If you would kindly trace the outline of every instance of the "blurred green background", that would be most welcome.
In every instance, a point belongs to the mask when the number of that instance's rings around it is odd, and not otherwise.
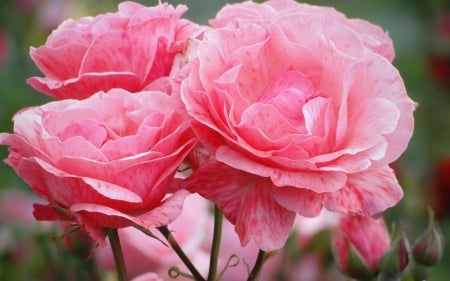
[[[302,1],[303,2],[334,7],[351,18],[361,18],[379,25],[390,34],[394,42],[396,53],[394,63],[403,77],[409,94],[419,105],[415,113],[415,132],[407,151],[394,165],[406,195],[399,205],[387,212],[388,222],[405,223],[409,236],[416,237],[423,230],[427,222],[427,206],[435,208],[441,227],[450,241],[450,23],[450,1],[446,0],[340,0],[314,1]],[[96,14],[108,11],[116,11],[118,1],[96,0],[0,0],[0,39],[0,53],[3,48],[6,55],[0,58],[0,132],[10,132],[12,128],[11,118],[15,112],[24,107],[42,104],[51,99],[36,92],[24,82],[27,77],[41,75],[28,56],[30,46],[38,46],[44,44],[47,36],[64,19]],[[34,230],[30,238],[23,234],[20,225],[13,226],[0,214],[0,281],[8,273],[8,280],[88,280],[98,273],[94,267],[86,271],[93,275],[70,277],[63,272],[57,277],[42,273],[41,267],[45,267],[42,257],[48,258],[55,269],[62,265],[68,272],[82,266],[89,252],[85,244],[78,245],[82,258],[75,258],[73,253],[42,238],[48,230],[44,229]],[[173,4],[183,3],[189,7],[186,17],[204,25],[228,1],[218,0],[168,1]],[[42,247],[27,248],[24,260],[13,260],[8,253],[9,239],[5,233],[18,235],[14,238],[37,239]],[[0,191],[15,189],[28,190],[25,185],[7,165],[0,165]],[[450,254],[447,246],[444,260],[433,271],[430,280],[438,281],[447,279],[450,274]],[[7,154],[6,147],[0,147],[0,158],[4,159]],[[154,5],[158,1],[136,1],[148,5]],[[63,255],[64,264],[57,258],[50,258]]]

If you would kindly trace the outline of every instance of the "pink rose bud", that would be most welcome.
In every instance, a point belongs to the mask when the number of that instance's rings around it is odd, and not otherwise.
[[[350,277],[360,280],[364,280],[369,279],[374,275],[370,270],[367,265],[363,258],[351,244],[349,247],[349,252],[347,260],[346,269],[344,273]]]
[[[439,227],[434,220],[434,215],[430,210],[430,219],[428,228],[415,242],[413,248],[413,256],[415,261],[419,264],[427,266],[432,266],[439,262],[442,258],[444,246],[444,237]]]
[[[410,254],[411,250],[409,241],[404,232],[401,228],[390,248],[384,255],[381,261],[381,273],[379,277],[379,281],[388,280],[396,280],[396,278],[400,278],[403,273],[407,272],[408,265],[410,264]]]
[[[338,229],[334,234],[334,243],[335,251],[338,261],[339,266],[342,272],[353,278],[367,278],[371,275],[375,275],[378,272],[380,261],[385,252],[389,249],[390,239],[386,229],[385,224],[383,219],[374,219],[370,217],[362,216],[347,216],[341,218],[340,224]]]

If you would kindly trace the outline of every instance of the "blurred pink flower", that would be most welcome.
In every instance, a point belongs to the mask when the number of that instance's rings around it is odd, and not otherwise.
[[[157,274],[153,273],[145,273],[130,280],[133,281],[163,281]]]
[[[16,223],[25,226],[29,226],[34,225],[35,221],[33,214],[33,204],[42,200],[33,194],[29,193],[13,188],[7,188],[0,190],[0,223]]]
[[[221,246],[219,256],[219,269],[222,270],[233,254],[237,257],[230,260],[230,264],[235,264],[235,266],[231,266],[226,269],[221,280],[225,281],[240,280],[246,280],[246,279],[256,260],[259,250],[258,246],[252,241],[243,247],[234,229],[234,225],[225,219],[223,222]],[[266,281],[275,280],[275,275],[280,266],[280,256],[275,254],[266,261],[260,273],[258,281]],[[210,242],[212,241],[212,237],[204,240],[204,248],[206,252],[210,253]],[[211,227],[206,233],[212,234],[212,223],[208,225]]]
[[[177,266],[187,271],[179,258],[173,250],[159,241],[144,234],[140,231],[131,227],[118,230],[123,251],[128,274],[132,277],[134,277],[149,271],[159,274],[162,277],[167,277],[168,269],[173,266]],[[207,230],[207,225],[212,223],[208,210],[208,202],[204,199],[197,195],[193,194],[186,198],[181,214],[168,226],[177,241],[188,256],[199,269],[202,272],[206,274],[208,269],[209,261],[208,253],[203,251],[201,247],[205,241]],[[116,269],[110,247],[103,247],[96,250],[96,258],[99,264],[104,268],[111,270]],[[156,229],[151,229],[152,233],[165,241]],[[180,276],[177,280],[181,280]]]
[[[309,217],[317,216],[324,207],[330,211],[351,214],[374,215],[394,205],[402,198],[403,193],[392,169],[388,166],[404,152],[413,132],[413,112],[416,104],[408,97],[401,77],[390,61],[393,57],[393,47],[390,39],[380,28],[362,20],[349,20],[333,9],[300,4],[290,0],[272,0],[260,4],[247,2],[225,6],[211,22],[214,29],[206,31],[197,48],[198,57],[191,62],[189,77],[181,84],[181,95],[189,114],[194,118],[193,127],[204,147],[212,155],[181,186],[199,193],[217,204],[229,221],[233,223],[243,246],[253,239],[259,248],[268,251],[282,247],[291,231],[296,213]]]
[[[0,144],[9,146],[9,155],[5,162],[41,197],[48,201],[48,205],[35,204],[34,216],[39,220],[67,220],[76,222],[98,242],[102,244],[105,234],[103,228],[116,228],[137,225],[147,228],[165,225],[173,220],[181,209],[186,192],[180,191],[166,198],[169,185],[181,163],[197,141],[183,112],[177,109],[173,98],[161,92],[141,92],[135,96],[124,90],[114,89],[106,93],[100,92],[84,100],[64,100],[22,110],[14,116],[14,134],[0,133]]]
[[[37,203],[42,203],[45,201],[43,199],[38,197],[34,194],[29,192],[22,191],[17,188],[3,188],[0,192],[0,224],[7,224],[11,223],[20,225],[24,227],[31,227],[36,224],[36,220],[33,216],[33,205]],[[42,225],[48,225],[44,222],[38,223]]]
[[[297,216],[294,223],[294,228],[297,232],[297,241],[300,248],[306,247],[309,244],[310,240],[314,238],[316,234],[322,231],[327,230],[332,230],[338,226],[341,215],[326,210],[322,210],[320,214],[316,217],[310,218],[309,217]]]
[[[78,20],[67,19],[49,36],[45,45],[35,48],[31,48],[30,55],[40,70],[44,73],[45,77],[31,77],[26,81],[35,89],[58,99],[71,98],[81,99],[87,97],[100,90],[105,91],[114,88],[122,88],[132,92],[136,92],[146,89],[170,91],[170,82],[168,77],[171,73],[174,57],[183,51],[188,38],[197,36],[201,30],[198,26],[186,20],[180,18],[187,8],[181,5],[175,8],[166,3],[153,7],[146,7],[140,4],[132,2],[124,2],[119,5],[119,12],[99,15],[95,17],[85,17]]]

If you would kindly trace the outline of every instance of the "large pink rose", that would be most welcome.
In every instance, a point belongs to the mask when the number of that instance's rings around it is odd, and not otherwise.
[[[216,203],[235,226],[244,246],[253,238],[261,249],[270,250],[282,247],[293,225],[295,213],[310,217],[318,215],[323,207],[334,212],[369,215],[381,212],[397,203],[403,194],[392,169],[388,165],[399,157],[406,148],[412,134],[414,102],[408,97],[401,77],[390,61],[392,47],[387,42],[386,35],[376,32],[381,29],[362,21],[351,21],[331,9],[302,5],[290,0],[274,0],[263,4],[247,3],[226,6],[211,23],[217,27],[206,32],[198,47],[198,57],[192,62],[190,76],[182,82],[181,95],[188,111],[194,120],[193,126],[202,143],[211,155],[182,186],[198,192]]]
[[[64,22],[49,36],[45,45],[35,48],[31,48],[31,57],[46,77],[30,77],[27,82],[35,89],[58,99],[69,98],[85,98],[98,91],[107,91],[113,88],[123,88],[133,93],[144,89],[163,90],[170,88],[168,77],[171,71],[174,57],[183,51],[188,38],[197,36],[202,28],[186,20],[180,18],[187,8],[180,5],[175,8],[167,4],[163,4],[153,7],[145,7],[140,4],[131,2],[120,3],[118,12],[99,15],[95,17],[85,17],[78,20],[69,19]]]
[[[173,98],[161,92],[141,92],[135,96],[122,89],[114,89],[106,93],[100,92],[84,100],[66,100],[49,103],[42,106],[25,109],[14,116],[14,134],[0,133],[0,144],[9,146],[10,153],[6,161],[25,182],[40,196],[48,201],[48,205],[35,204],[34,216],[39,220],[64,220],[75,221],[99,242],[103,241],[104,235],[103,228],[112,228],[139,225],[146,228],[164,225],[173,220],[179,213],[186,193],[181,191],[167,197],[169,185],[180,164],[196,143],[196,139],[184,114],[175,108]]]

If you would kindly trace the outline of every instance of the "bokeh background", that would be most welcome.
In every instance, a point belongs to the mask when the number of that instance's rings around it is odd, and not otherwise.
[[[332,6],[352,18],[362,18],[377,24],[389,33],[394,42],[396,53],[394,63],[403,76],[409,95],[420,104],[415,113],[415,132],[407,151],[394,165],[406,195],[401,203],[387,212],[386,217],[389,223],[403,224],[411,238],[417,237],[427,225],[427,207],[433,208],[444,233],[450,242],[450,0],[332,0],[304,1],[313,4]],[[53,225],[35,223],[31,216],[31,203],[37,199],[23,198],[23,193],[28,196],[28,188],[13,172],[8,166],[1,164],[0,169],[0,280],[114,280],[114,276],[109,276],[97,268],[94,260],[88,258],[92,250],[88,242],[82,239],[63,239],[56,236],[61,233],[61,229]],[[24,82],[27,77],[41,75],[28,56],[30,46],[38,46],[44,44],[47,36],[62,20],[117,10],[118,0],[0,0],[0,132],[11,131],[13,114],[21,108],[46,103],[50,98],[36,92]],[[186,17],[204,25],[228,0],[169,0],[171,4],[183,3],[189,7]],[[447,246],[442,263],[433,268],[430,280],[435,281],[446,280],[450,274],[450,254]],[[0,147],[0,158],[4,159],[7,154],[6,147]],[[155,5],[157,1],[143,1],[138,1],[147,5]],[[323,238],[322,243],[328,243]]]

